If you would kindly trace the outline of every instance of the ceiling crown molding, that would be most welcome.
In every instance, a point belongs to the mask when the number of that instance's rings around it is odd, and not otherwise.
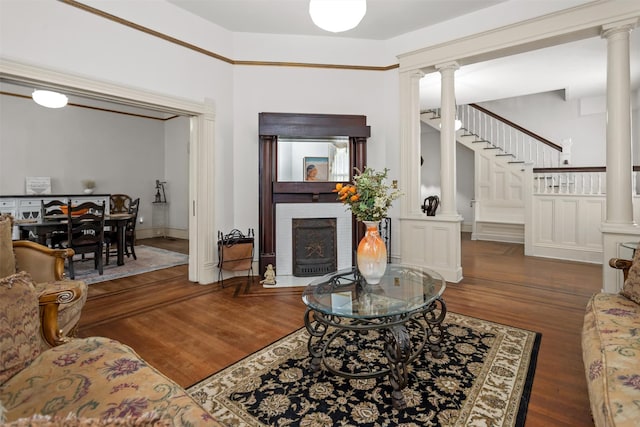
[[[420,69],[430,72],[435,71],[435,65],[456,60],[461,66],[524,52],[588,38],[600,36],[603,26],[620,21],[638,19],[640,15],[640,2],[634,1],[604,0],[585,4],[571,8],[458,39],[399,55],[400,71]]]
[[[393,64],[386,66],[376,66],[337,64],[308,63],[292,62],[270,61],[249,61],[235,60],[224,56],[176,38],[124,19],[84,4],[75,0],[58,0],[65,4],[93,14],[116,23],[120,24],[144,33],[202,54],[232,65],[243,66],[268,66],[291,67],[316,68],[370,71],[386,71],[398,68],[400,64]]]

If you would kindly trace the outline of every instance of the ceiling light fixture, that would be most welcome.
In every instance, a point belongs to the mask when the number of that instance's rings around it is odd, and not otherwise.
[[[360,23],[366,12],[366,0],[310,0],[309,5],[309,13],[314,23],[319,27],[324,30],[332,32],[341,32],[349,30],[356,27]]]
[[[50,108],[61,108],[67,105],[68,97],[60,93],[51,91],[43,90],[34,90],[32,94],[32,99],[38,104],[45,107]]]

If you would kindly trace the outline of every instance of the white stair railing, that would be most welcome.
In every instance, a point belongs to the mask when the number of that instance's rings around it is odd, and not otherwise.
[[[499,119],[480,110],[476,105],[462,105],[457,107],[458,118],[462,121],[465,132],[476,136],[480,140],[485,141],[493,148],[500,151],[495,154],[512,157],[514,163],[527,163],[539,168],[560,167],[560,161],[561,147],[556,145],[537,136],[518,127]]]
[[[488,114],[475,104],[457,106],[456,117],[462,121],[462,136],[475,136],[474,143],[485,144],[484,148],[496,150],[496,155],[508,157],[510,163],[525,163],[530,164],[537,168],[551,168],[560,166],[561,147],[518,126],[496,116]],[[433,109],[429,111],[432,119],[440,119],[440,109]]]
[[[606,191],[606,172],[600,171],[595,172],[591,171],[543,172],[534,171],[534,194],[582,195],[604,195]]]

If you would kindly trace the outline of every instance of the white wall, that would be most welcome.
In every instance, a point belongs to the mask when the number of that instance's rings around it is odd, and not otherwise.
[[[151,203],[153,199],[155,179],[164,177],[165,172],[164,125],[162,121],[71,106],[54,110],[39,106],[30,99],[1,95],[0,103],[0,195],[20,195],[25,193],[25,176],[50,176],[52,183],[52,194],[81,194],[83,189],[81,179],[92,179],[96,181],[95,194],[122,193],[141,198],[139,215],[150,220],[138,226],[140,230],[151,226]]]
[[[440,132],[427,124],[421,122],[421,151],[424,162],[420,169],[421,173],[421,200],[434,194],[441,198],[441,173],[440,158],[441,154],[440,141]],[[457,211],[463,218],[463,231],[470,231],[473,220],[473,209],[470,201],[474,199],[474,153],[459,142],[456,146],[456,203]]]
[[[233,226],[242,230],[250,227],[258,228],[258,114],[262,112],[352,114],[367,116],[367,123],[372,129],[367,145],[369,165],[376,168],[390,167],[397,173],[397,164],[387,163],[385,156],[388,123],[397,123],[397,118],[389,118],[386,112],[386,85],[394,81],[385,77],[386,72],[365,72],[323,69],[283,67],[238,66],[234,73],[234,140],[232,157],[235,170],[241,171],[237,181],[228,184],[241,189],[236,191]]]
[[[571,151],[572,155],[570,166],[605,166],[606,151],[606,126],[605,105],[598,102],[598,107],[582,111],[580,99],[564,100],[563,91],[550,92],[480,103],[484,107],[527,129],[561,146],[564,139],[571,138],[573,143]]]
[[[232,176],[232,163],[224,160],[225,148],[231,145],[232,66],[228,64],[140,32],[59,2],[8,1],[0,3],[0,56],[79,76],[88,76],[92,78],[199,102],[212,101],[216,109],[215,143],[218,156],[215,166],[217,193],[227,194],[223,178]],[[153,24],[156,20],[183,32],[203,36],[206,32],[209,46],[224,52],[224,44],[232,45],[228,32],[218,31],[209,24],[198,20],[192,15],[185,16],[172,7],[167,8],[154,2],[154,13],[142,17],[146,2],[100,2],[103,6],[120,7],[144,24]],[[155,193],[155,179],[165,178],[164,131],[161,124],[157,135],[158,147],[131,151],[129,157],[138,161],[137,169],[144,171],[145,181],[132,194],[140,194],[142,201],[152,201]],[[173,183],[182,175],[185,166],[181,163],[176,171],[167,169],[168,197],[181,196],[186,200],[188,193],[185,182]],[[184,205],[176,199],[171,205],[170,221],[180,218],[180,222],[171,226],[186,229],[186,216],[174,210]],[[183,152],[185,140],[189,137],[188,133],[180,139],[175,150]],[[150,226],[152,215],[143,206],[141,213]],[[170,150],[171,157],[166,159],[168,166],[173,163],[175,152]],[[47,31],[52,22],[56,22],[55,30]],[[43,155],[40,160],[46,163],[49,159]],[[114,187],[120,189],[124,187],[114,182]],[[203,37],[195,37],[194,41],[201,42]],[[10,189],[1,188],[2,195]],[[185,157],[180,155],[177,164]],[[0,176],[6,175],[3,167]],[[6,152],[0,151],[4,159]],[[99,181],[97,191],[101,191]]]
[[[189,144],[190,118],[183,116],[179,116],[164,122],[165,139],[164,144],[164,175],[166,196],[169,203],[168,224],[172,230],[168,234],[175,237],[188,238],[189,192]]]
[[[606,97],[596,97],[565,100],[563,91],[555,91],[519,97],[480,103],[487,109],[548,139],[561,146],[563,141],[569,137],[572,141],[570,166],[605,166],[606,158]],[[632,93],[632,141],[633,151],[635,155],[634,164],[639,164],[640,158],[638,154],[639,147],[639,92]]]

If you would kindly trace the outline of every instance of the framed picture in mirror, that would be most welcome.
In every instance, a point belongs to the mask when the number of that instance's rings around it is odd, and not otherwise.
[[[328,157],[304,157],[303,165],[304,181],[328,181]]]

